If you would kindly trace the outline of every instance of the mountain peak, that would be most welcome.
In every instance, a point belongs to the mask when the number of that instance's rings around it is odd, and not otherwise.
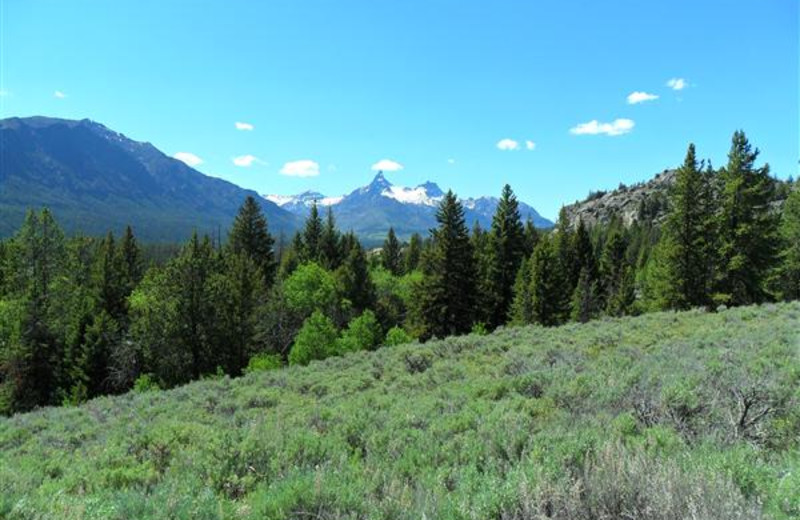
[[[426,182],[417,186],[417,188],[421,188],[425,190],[426,194],[430,197],[443,197],[444,193],[439,186],[435,183],[431,181],[426,181]]]
[[[369,186],[379,186],[383,188],[387,188],[392,186],[391,182],[387,180],[382,171],[379,171],[371,182]]]

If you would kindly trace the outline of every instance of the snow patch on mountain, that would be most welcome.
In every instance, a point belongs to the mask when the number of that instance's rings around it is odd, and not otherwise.
[[[413,204],[429,206],[434,206],[438,205],[443,196],[431,196],[426,187],[421,185],[413,188],[398,186],[392,186],[382,191],[381,195],[388,198],[394,199],[402,203],[409,204]]]

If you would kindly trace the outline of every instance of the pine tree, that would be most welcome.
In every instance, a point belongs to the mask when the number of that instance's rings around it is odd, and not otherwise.
[[[362,246],[356,241],[351,247],[348,257],[337,272],[342,288],[342,294],[350,303],[355,314],[360,314],[364,311],[374,307],[376,296],[375,286],[370,276],[365,252]]]
[[[403,263],[401,247],[400,243],[397,238],[393,228],[394,227],[390,227],[388,233],[381,250],[381,262],[384,268],[396,276],[400,276],[403,271]]]
[[[720,204],[719,224],[720,240],[720,262],[717,286],[717,300],[732,305],[743,305],[762,302],[767,298],[765,283],[770,270],[775,265],[777,237],[777,220],[769,205],[773,191],[773,181],[769,176],[769,166],[755,167],[755,162],[759,154],[758,148],[753,151],[744,133],[738,130],[733,136],[727,164],[719,173],[723,185]]]
[[[634,302],[632,270],[627,259],[627,253],[628,243],[624,234],[620,229],[614,228],[611,232],[605,243],[601,259],[601,271],[602,287],[605,298],[606,313],[613,316],[621,316],[630,313]]]
[[[571,295],[577,284],[577,277],[579,273],[575,272],[574,267],[576,264],[576,256],[574,248],[574,236],[575,232],[568,216],[565,208],[561,207],[554,231],[555,243],[553,244],[557,253],[558,260],[560,263],[564,272],[567,294]]]
[[[540,234],[534,225],[533,221],[529,217],[525,224],[525,236],[524,240],[525,246],[524,257],[529,258],[532,254],[540,238]]]
[[[492,223],[490,238],[491,255],[490,260],[488,294],[483,295],[489,298],[489,303],[492,307],[489,312],[488,324],[490,328],[494,328],[508,321],[510,309],[513,299],[513,287],[518,269],[525,255],[525,230],[521,222],[518,206],[518,202],[510,186],[506,184],[503,189]]]
[[[113,234],[109,232],[101,244],[95,267],[95,280],[94,284],[96,288],[98,304],[100,308],[116,321],[124,321],[127,315],[127,285],[125,279],[125,267],[123,263],[123,259],[116,246]]]
[[[125,294],[127,298],[141,280],[144,274],[144,269],[141,252],[131,226],[127,226],[118,250],[123,268],[123,283],[125,287]]]
[[[596,279],[591,276],[588,268],[584,267],[581,270],[576,288],[573,294],[572,303],[572,320],[584,323],[596,317],[599,313],[598,283]]]
[[[781,261],[777,278],[777,290],[778,296],[785,300],[793,300],[800,299],[800,186],[795,186],[785,202],[781,222],[780,231],[783,244],[780,256]]]
[[[62,374],[64,351],[64,346],[53,329],[53,293],[56,283],[63,274],[67,260],[67,252],[63,233],[50,212],[45,208],[40,214],[30,211],[14,239],[15,253],[14,265],[17,276],[16,287],[23,303],[18,348],[10,349],[4,362],[2,378],[10,382],[10,400],[14,411],[28,410],[35,406],[54,404],[58,396],[59,384],[64,378]]]
[[[309,262],[319,262],[322,255],[322,241],[323,225],[318,210],[316,202],[314,202],[310,210],[309,216],[306,220],[302,236],[302,240],[303,248],[300,256],[302,263]]]
[[[432,230],[433,242],[430,250],[425,259],[424,278],[418,295],[424,330],[422,332],[423,338],[440,337],[468,332],[472,328],[476,296],[476,278],[473,251],[465,221],[463,207],[451,190],[447,192],[439,206],[436,216],[439,225],[437,229]]]
[[[525,257],[522,262],[518,270],[514,287],[514,300],[512,304],[511,317],[511,323],[515,325],[523,325],[533,323],[533,312],[531,288],[531,270],[529,257]]]
[[[335,270],[340,266],[343,260],[342,251],[341,235],[336,227],[335,220],[332,209],[328,206],[325,225],[320,238],[320,260],[323,266],[330,270]]]
[[[713,221],[713,215],[709,213],[712,207],[707,198],[713,195],[707,184],[710,178],[702,172],[696,157],[695,146],[690,143],[683,166],[678,169],[674,186],[670,198],[670,210],[662,236],[663,245],[660,250],[664,255],[664,275],[668,278],[659,285],[664,292],[658,299],[669,308],[682,310],[697,306],[710,305],[711,283],[708,260],[712,252],[709,242],[711,238],[710,227]]]
[[[422,252],[422,238],[418,233],[414,233],[410,238],[409,243],[405,251],[404,264],[404,269],[406,273],[410,273],[418,269]]]
[[[230,232],[228,244],[230,251],[235,254],[246,254],[259,267],[262,276],[267,287],[273,283],[276,275],[277,267],[274,250],[274,240],[268,230],[268,224],[260,206],[253,196],[248,196],[240,208]]]
[[[570,292],[564,289],[568,286],[567,273],[559,259],[557,247],[559,241],[549,240],[542,240],[536,247],[531,260],[531,282],[530,286],[531,300],[531,312],[533,322],[546,326],[554,326],[564,323],[569,315],[570,305],[569,296]]]

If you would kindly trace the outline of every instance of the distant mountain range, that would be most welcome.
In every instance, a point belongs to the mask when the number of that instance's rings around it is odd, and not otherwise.
[[[239,207],[249,194],[258,198],[257,193],[223,180],[207,176],[164,154],[149,143],[135,141],[100,124],[86,119],[78,121],[40,117],[0,119],[0,237],[12,234],[20,225],[28,208],[49,207],[67,231],[101,234],[111,230],[119,232],[130,222],[139,238],[150,241],[172,241],[186,239],[193,231],[214,234],[229,227]],[[302,219],[261,198],[262,208],[273,232],[291,232],[298,228]]]
[[[366,240],[382,239],[391,225],[401,238],[406,238],[415,232],[426,234],[428,230],[436,226],[435,212],[445,193],[437,184],[429,181],[414,187],[405,187],[392,184],[380,171],[369,184],[357,189],[346,195],[330,197],[314,191],[308,191],[292,196],[270,194],[263,197],[300,217],[306,217],[310,207],[316,202],[320,209],[331,208],[340,228],[354,231]],[[462,199],[466,220],[469,226],[477,222],[484,228],[489,228],[498,203],[498,197],[484,196],[483,197]],[[542,228],[552,227],[553,223],[539,214],[532,206],[519,202],[519,209],[523,220],[531,219],[535,226]]]
[[[369,184],[343,196],[329,198],[317,192],[306,192],[296,196],[259,195],[227,181],[205,175],[156,149],[152,144],[133,140],[91,120],[71,120],[42,117],[0,119],[0,237],[7,237],[17,231],[28,208],[49,207],[66,230],[71,233],[102,234],[110,230],[121,232],[127,224],[133,225],[137,236],[146,241],[184,241],[195,229],[200,233],[225,233],[247,195],[258,197],[273,234],[290,234],[301,227],[313,201],[332,208],[340,228],[354,231],[369,245],[383,240],[391,225],[402,239],[417,231],[424,235],[435,226],[436,208],[444,193],[435,183],[429,182],[410,188],[392,185],[381,172]],[[463,198],[467,223],[471,226],[476,221],[488,228],[497,205],[496,197]],[[519,203],[522,220],[529,218],[539,227],[549,227],[553,224],[525,203]]]

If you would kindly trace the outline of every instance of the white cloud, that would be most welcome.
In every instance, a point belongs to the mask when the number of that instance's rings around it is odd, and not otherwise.
[[[57,90],[54,93],[54,97],[59,99],[63,99],[67,97],[67,96],[64,92]]]
[[[499,141],[496,145],[497,148],[504,151],[510,151],[519,149],[519,143],[511,138],[506,138]]]
[[[174,158],[179,160],[191,167],[197,166],[203,163],[203,160],[196,155],[192,153],[188,152],[178,152],[173,155]]]
[[[640,91],[635,91],[627,96],[627,104],[636,104],[644,102],[658,99],[660,97],[657,95],[648,93]]]
[[[311,177],[318,176],[320,172],[318,163],[312,160],[305,159],[285,163],[280,172],[281,174],[289,176],[300,177]]]
[[[235,122],[235,127],[237,130],[244,131],[250,131],[254,130],[254,125],[244,122]]]
[[[232,160],[234,165],[241,167],[249,167],[256,163],[261,164],[265,163],[253,155],[248,154],[243,156],[234,157]]]
[[[526,140],[525,142],[525,146],[527,150],[531,151],[535,150],[536,147],[536,143],[530,140]]]
[[[382,159],[371,166],[372,171],[378,171],[393,172],[402,170],[404,167],[403,165],[395,161],[388,159]]]
[[[682,90],[688,86],[688,82],[682,78],[673,78],[667,81],[667,86],[676,91]]]
[[[610,123],[601,123],[596,120],[579,124],[571,129],[570,132],[575,135],[598,135],[602,134],[610,136],[616,136],[625,134],[631,131],[636,124],[633,120],[621,118],[617,119]]]

